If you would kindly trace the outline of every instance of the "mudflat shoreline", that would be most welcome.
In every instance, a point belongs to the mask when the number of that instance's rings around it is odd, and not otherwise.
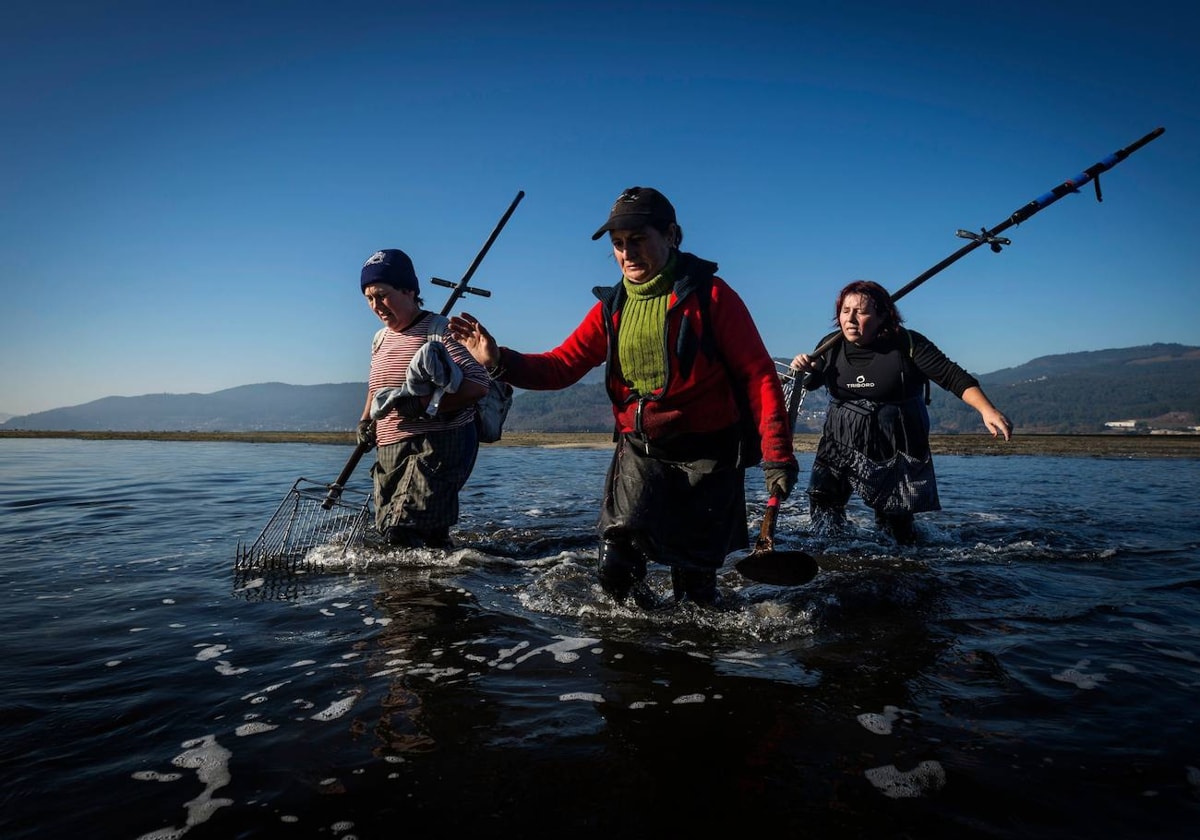
[[[1200,458],[1200,435],[1173,434],[1159,435],[1135,435],[1113,434],[1075,435],[1017,434],[1011,441],[996,440],[985,434],[933,435],[930,442],[934,454],[965,455],[1049,455],[1128,458]],[[283,431],[244,432],[54,431],[0,430],[0,440],[11,438],[62,438],[88,440],[123,440],[270,443],[304,443],[353,446],[355,439],[352,432],[305,432]],[[501,441],[483,446],[516,446],[558,448],[607,448],[612,446],[611,433],[561,433],[505,432]],[[815,434],[797,434],[794,439],[796,451],[801,454],[814,451],[819,436]]]

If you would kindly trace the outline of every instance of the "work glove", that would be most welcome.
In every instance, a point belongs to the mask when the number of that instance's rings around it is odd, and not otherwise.
[[[797,482],[798,474],[798,464],[773,463],[764,465],[767,494],[776,497],[781,501],[786,500]]]
[[[375,447],[376,443],[375,424],[374,420],[368,419],[363,419],[358,423],[356,431],[356,440],[358,444],[364,446],[369,450]]]

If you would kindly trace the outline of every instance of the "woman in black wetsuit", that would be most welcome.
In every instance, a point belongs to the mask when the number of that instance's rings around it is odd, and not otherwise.
[[[1012,422],[992,404],[975,379],[922,334],[902,327],[903,320],[889,293],[876,282],[860,280],[846,285],[838,295],[834,317],[840,331],[827,335],[817,346],[840,334],[841,339],[820,355],[799,354],[790,366],[808,374],[809,390],[825,385],[831,399],[813,464],[808,491],[814,531],[842,525],[845,520],[845,506],[854,490],[874,512],[877,524],[903,545],[914,542],[913,513],[940,510],[929,443],[928,382],[933,381],[977,410],[991,435],[1011,439]]]

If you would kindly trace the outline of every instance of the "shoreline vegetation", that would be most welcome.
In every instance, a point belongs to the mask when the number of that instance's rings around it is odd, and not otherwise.
[[[955,435],[931,435],[930,444],[934,455],[1035,455],[1125,458],[1200,458],[1200,435],[1174,434],[1153,435],[1139,434],[1054,435],[1046,434],[1017,434],[1009,441],[997,440],[986,434],[959,434]],[[313,432],[279,431],[245,432],[129,431],[62,431],[0,430],[0,440],[15,438],[61,438],[85,440],[117,440],[269,443],[301,443],[355,446],[354,432]],[[550,433],[506,431],[500,441],[481,447],[610,448],[612,444],[611,433]],[[794,444],[798,454],[814,452],[819,434],[795,434]]]

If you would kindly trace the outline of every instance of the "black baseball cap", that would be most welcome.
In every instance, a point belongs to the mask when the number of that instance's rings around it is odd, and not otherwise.
[[[634,230],[646,227],[653,227],[664,232],[669,224],[677,223],[675,209],[665,196],[653,188],[634,186],[624,190],[616,200],[611,209],[607,221],[591,236],[592,240],[597,240],[606,232],[614,230]]]

